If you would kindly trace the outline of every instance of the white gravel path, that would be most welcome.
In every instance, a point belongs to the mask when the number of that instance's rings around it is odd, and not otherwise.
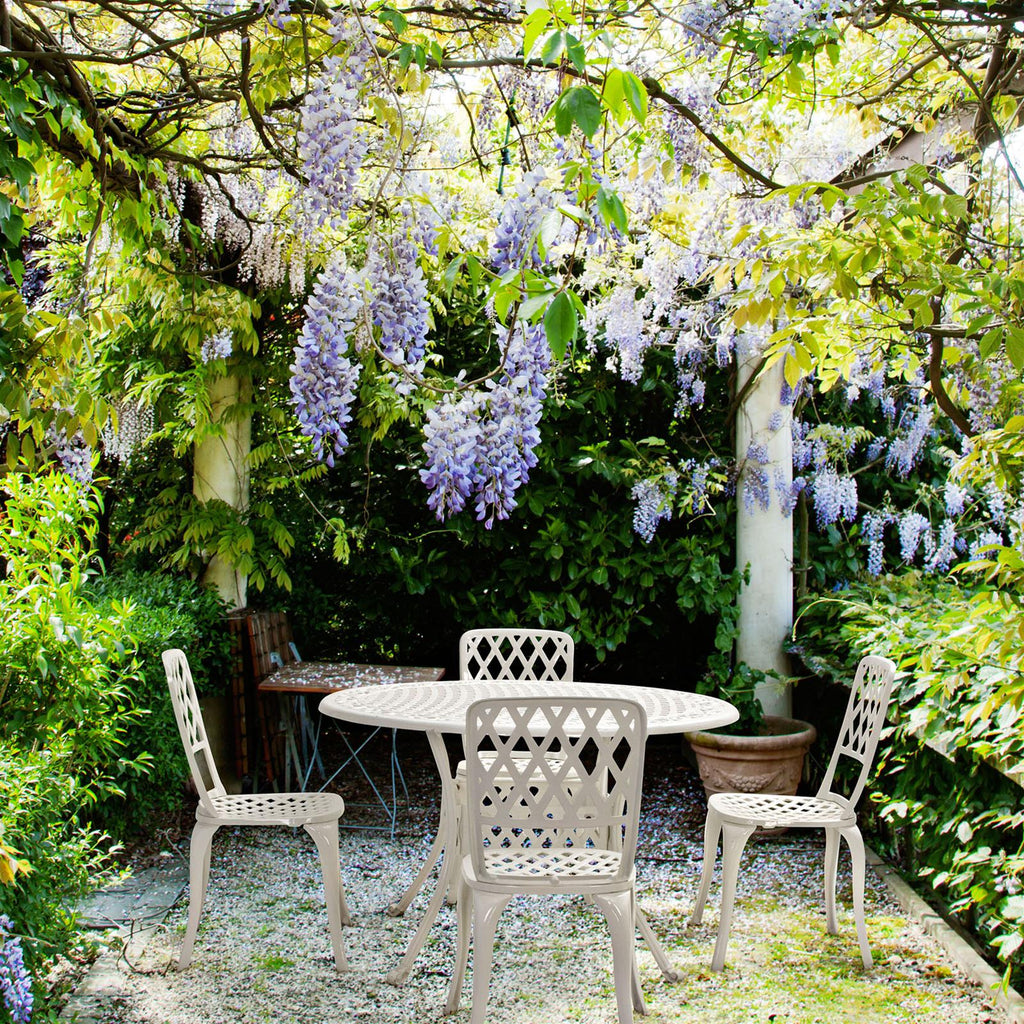
[[[332,968],[317,856],[306,834],[283,829],[224,829],[215,840],[211,879],[192,965],[184,974],[166,970],[183,933],[188,900],[182,898],[125,977],[126,997],[103,1009],[104,1024],[344,1024],[367,1021],[377,1024],[467,1024],[469,989],[458,1016],[442,1017],[455,938],[454,911],[445,907],[407,984],[396,989],[383,976],[396,964],[422,913],[426,896],[420,895],[403,919],[388,918],[385,909],[412,878],[427,849],[429,836],[422,821],[394,839],[381,832],[342,830],[342,871],[355,924],[344,932],[351,969],[339,977]],[[908,922],[872,873],[867,894],[868,929],[877,964],[868,972],[861,967],[849,904],[848,860],[840,859],[840,936],[826,935],[821,896],[821,844],[818,836],[797,833],[747,846],[726,972],[716,976],[708,970],[717,920],[717,884],[702,927],[687,928],[699,871],[702,803],[689,770],[676,767],[649,779],[639,870],[641,903],[684,980],[666,983],[646,949],[641,946],[640,969],[651,1024],[770,1022],[1002,1024],[1002,1019],[977,987],[968,983],[921,930]],[[607,932],[599,911],[577,899],[514,900],[502,917],[487,1017],[489,1024],[612,1024],[616,1020]]]

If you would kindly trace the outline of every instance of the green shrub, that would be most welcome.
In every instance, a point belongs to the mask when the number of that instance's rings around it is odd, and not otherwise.
[[[110,615],[100,612],[84,595],[98,506],[95,496],[59,474],[28,478],[14,475],[4,478],[5,506],[0,521],[0,553],[8,572],[0,584],[0,645],[5,653],[0,668],[0,771],[5,799],[0,802],[0,830],[5,845],[32,867],[12,884],[0,886],[0,912],[10,917],[16,933],[25,936],[25,961],[36,977],[51,956],[65,950],[74,933],[73,908],[107,853],[109,841],[89,823],[99,802],[118,793],[121,774],[143,770],[145,758],[127,758],[124,746],[126,731],[137,716],[128,690],[134,655],[121,627],[123,608]]]
[[[897,661],[902,671],[895,693],[894,725],[881,749],[884,760],[875,794],[882,827],[878,841],[897,859],[932,886],[1005,964],[1015,984],[1024,979],[1019,953],[1024,946],[1024,816],[1021,812],[1021,788],[1004,774],[1024,764],[1024,734],[1021,730],[1021,710],[1011,696],[1019,691],[1018,646],[1003,654],[1007,631],[1018,623],[998,594],[908,573],[851,586],[835,594],[808,603],[797,624],[804,659],[817,670],[850,676],[863,653],[883,653]]]
[[[99,609],[119,618],[120,623],[136,649],[136,662],[129,687],[133,705],[140,714],[125,731],[124,746],[129,763],[144,757],[147,765],[145,773],[128,771],[119,781],[125,796],[108,798],[99,809],[104,826],[118,836],[126,836],[146,825],[155,812],[175,810],[182,805],[182,784],[189,772],[168,693],[161,655],[166,648],[179,647],[186,651],[200,696],[224,693],[230,662],[230,639],[224,622],[225,604],[216,592],[184,577],[164,573],[131,571],[93,578],[87,591]]]

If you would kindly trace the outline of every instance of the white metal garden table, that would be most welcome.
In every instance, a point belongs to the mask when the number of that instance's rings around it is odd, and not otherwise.
[[[468,707],[479,699],[563,696],[601,696],[638,701],[646,710],[649,735],[698,731],[727,725],[737,720],[739,712],[728,702],[708,696],[653,687],[602,683],[501,680],[478,681],[456,680],[437,682],[371,686],[329,694],[319,704],[320,711],[329,717],[364,725],[426,732],[443,788],[438,831],[425,862],[407,892],[388,912],[399,917],[422,887],[442,853],[446,851],[437,885],[421,922],[398,967],[386,976],[395,985],[405,981],[436,919],[446,893],[456,879],[459,866],[455,779],[442,735],[463,735]],[[678,981],[665,952],[638,907],[636,923],[665,977]]]

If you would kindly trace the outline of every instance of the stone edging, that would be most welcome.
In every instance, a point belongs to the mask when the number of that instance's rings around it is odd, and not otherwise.
[[[963,938],[931,907],[923,900],[892,866],[868,848],[866,852],[868,863],[887,886],[904,911],[938,942],[965,973],[980,986],[988,998],[1006,1015],[1008,1024],[1024,1024],[1024,998],[1013,989],[1003,990],[1001,977],[979,954],[970,943]]]

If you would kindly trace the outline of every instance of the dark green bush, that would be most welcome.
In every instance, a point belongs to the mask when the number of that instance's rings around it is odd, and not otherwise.
[[[230,661],[230,640],[224,623],[225,605],[215,592],[189,579],[165,573],[132,570],[93,578],[87,591],[99,609],[117,617],[136,650],[136,662],[129,690],[133,704],[140,714],[125,731],[125,753],[130,762],[145,756],[147,765],[145,773],[128,772],[119,780],[125,796],[108,798],[98,810],[104,827],[118,835],[128,835],[147,824],[154,812],[174,810],[182,804],[182,781],[188,777],[188,768],[175,721],[161,661],[162,650],[178,646],[187,652],[199,695],[224,693]]]
[[[571,632],[576,642],[576,673],[581,678],[619,678],[692,689],[715,650],[719,624],[735,603],[736,577],[731,565],[731,501],[700,517],[680,516],[662,524],[649,544],[634,531],[630,491],[636,481],[657,471],[660,459],[692,457],[704,449],[691,437],[677,437],[671,415],[671,360],[666,358],[665,378],[640,389],[601,367],[580,365],[566,371],[573,378],[547,406],[536,465],[509,520],[487,530],[468,509],[442,526],[426,507],[426,493],[416,471],[422,440],[401,421],[376,438],[367,428],[363,444],[354,444],[335,472],[303,484],[304,496],[293,505],[279,492],[278,511],[297,540],[288,568],[294,585],[290,593],[272,592],[263,599],[289,611],[303,656],[375,661],[390,657],[410,663],[443,665],[454,674],[457,636],[467,628],[527,623]],[[324,520],[337,517],[348,523],[351,557],[344,566],[333,558],[333,538],[321,529]],[[321,515],[308,514],[311,499]]]

